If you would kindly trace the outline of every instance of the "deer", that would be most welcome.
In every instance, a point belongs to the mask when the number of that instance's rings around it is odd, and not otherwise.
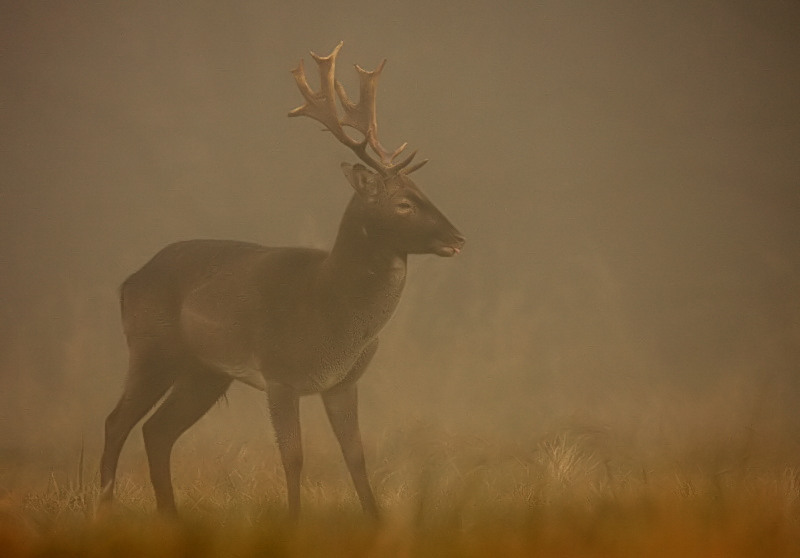
[[[122,395],[105,422],[105,437],[100,466],[99,508],[105,509],[113,500],[119,456],[130,431],[149,413],[141,429],[158,512],[177,514],[171,474],[171,453],[176,440],[224,396],[234,380],[266,392],[269,412],[285,477],[289,517],[296,520],[300,511],[300,487],[303,458],[299,414],[301,397],[319,393],[365,515],[379,517],[379,507],[369,482],[359,424],[357,384],[378,349],[378,334],[396,309],[406,282],[408,254],[429,254],[450,257],[460,254],[466,239],[408,176],[428,161],[411,164],[416,151],[398,161],[407,143],[390,152],[379,142],[376,109],[377,82],[386,62],[385,58],[373,72],[355,65],[359,78],[359,101],[353,103],[334,74],[341,41],[327,57],[310,52],[318,67],[320,84],[318,92],[310,88],[302,60],[291,73],[305,102],[287,114],[291,117],[305,116],[318,122],[362,162],[340,166],[353,191],[330,251],[298,247],[268,247],[244,241],[201,239],[181,241],[168,245],[122,283],[120,290],[121,317],[130,357]],[[362,138],[354,139],[344,128],[353,128]]]

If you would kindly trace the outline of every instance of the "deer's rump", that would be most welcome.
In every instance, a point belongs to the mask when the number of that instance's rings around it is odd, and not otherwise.
[[[303,351],[294,345],[310,336],[318,324],[312,317],[314,305],[312,280],[327,252],[302,248],[272,248],[246,242],[213,240],[193,240],[176,243],[166,247],[123,283],[121,290],[122,320],[130,348],[138,354],[198,362],[260,389],[265,387],[261,371],[266,365],[263,360],[296,360],[285,355],[300,355]],[[301,323],[303,331],[295,331],[296,342],[292,340],[291,331],[296,328]],[[280,374],[280,363],[272,362],[275,373]]]

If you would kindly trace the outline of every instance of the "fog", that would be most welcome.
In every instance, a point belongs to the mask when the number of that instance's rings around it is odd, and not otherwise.
[[[792,0],[676,2],[353,2],[268,2],[6,3],[0,18],[0,119],[0,450],[40,461],[73,454],[83,441],[94,457],[102,443],[102,423],[121,391],[127,360],[117,301],[119,284],[166,244],[188,238],[230,238],[275,245],[331,246],[350,191],[338,165],[355,157],[309,120],[285,117],[301,100],[289,71],[312,50],[325,55],[343,39],[337,74],[351,92],[357,88],[354,62],[371,69],[387,57],[377,100],[382,143],[392,147],[405,141],[431,162],[413,178],[469,239],[459,258],[414,257],[400,309],[382,334],[380,351],[361,383],[362,424],[368,446],[387,433],[420,429],[519,444],[562,429],[595,429],[644,446],[672,440],[722,440],[748,432],[776,439],[796,452],[800,423],[800,50],[797,45],[800,5]],[[201,438],[272,443],[263,393],[237,385],[197,428]],[[302,401],[308,447],[332,442],[317,400]]]

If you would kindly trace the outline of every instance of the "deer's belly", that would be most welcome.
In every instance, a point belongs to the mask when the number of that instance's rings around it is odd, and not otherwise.
[[[262,391],[266,391],[267,385],[263,374],[259,368],[244,366],[227,366],[223,365],[218,367],[227,375],[235,380],[239,381]]]
[[[277,382],[291,386],[302,394],[318,393],[330,389],[344,380],[350,372],[356,359],[349,359],[345,361],[333,362],[324,365],[301,368],[291,368],[279,365],[262,364],[254,357],[237,361],[205,358],[203,360],[205,364],[238,381],[265,392],[268,382]]]
[[[318,393],[331,388],[346,378],[373,337],[368,327],[358,336],[349,331],[331,334],[329,330],[310,319],[299,324],[289,323],[282,329],[271,327],[261,328],[249,327],[250,323],[245,314],[226,313],[217,308],[212,312],[200,306],[186,304],[182,310],[181,325],[184,343],[199,360],[234,379],[263,391],[269,382],[277,382],[291,386],[303,394]]]
[[[323,392],[342,382],[351,372],[364,348],[345,353],[317,352],[309,348],[306,358],[299,359],[294,355],[287,359],[287,355],[269,353],[258,356],[254,353],[249,354],[237,351],[221,351],[213,352],[205,351],[202,361],[209,366],[214,368],[234,379],[265,392],[268,382],[278,382],[292,387],[302,394],[309,394]]]
[[[279,357],[273,359],[268,356],[263,359],[262,374],[267,381],[274,381],[289,385],[302,394],[309,394],[323,392],[342,382],[349,375],[363,348],[359,347],[347,352],[338,351],[334,352],[329,352],[322,350],[316,351],[310,346],[304,358],[298,359],[295,354],[291,360],[283,359]]]

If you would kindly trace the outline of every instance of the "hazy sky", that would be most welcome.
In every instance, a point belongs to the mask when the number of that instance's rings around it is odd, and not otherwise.
[[[346,2],[265,2],[7,3],[0,11],[0,392],[0,429],[35,423],[42,394],[52,410],[84,413],[82,428],[99,427],[121,386],[126,359],[116,300],[118,285],[160,248],[174,240],[203,237],[244,239],[268,244],[330,246],[350,192],[338,164],[355,158],[310,121],[285,117],[301,100],[289,72],[310,49],[323,54],[344,39],[338,74],[352,91],[356,85],[353,62],[371,68],[388,57],[377,100],[382,139],[390,147],[406,141],[432,162],[413,177],[469,239],[464,253],[457,259],[416,258],[402,306],[383,337],[381,354],[364,380],[366,412],[387,425],[407,414],[454,425],[491,421],[500,430],[576,414],[597,421],[676,393],[701,402],[718,396],[733,414],[749,405],[753,385],[765,385],[774,409],[794,409],[800,362],[800,212],[800,4],[793,0],[740,1]]]

